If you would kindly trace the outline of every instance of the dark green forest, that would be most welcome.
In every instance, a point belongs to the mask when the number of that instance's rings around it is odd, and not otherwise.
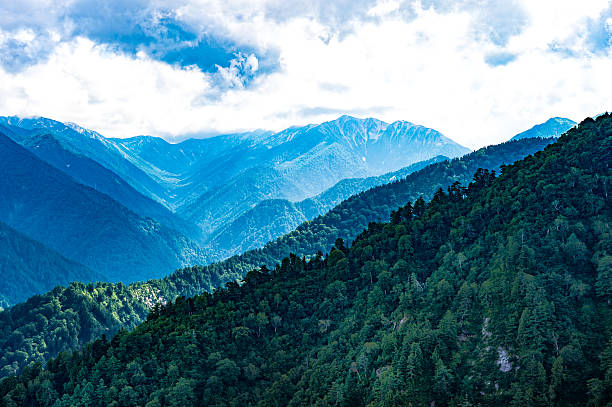
[[[0,406],[176,406],[195,405],[228,406],[305,406],[486,405],[541,406],[612,405],[612,207],[609,196],[612,179],[612,116],[606,114],[595,120],[587,119],[547,148],[512,165],[502,167],[500,176],[489,170],[475,170],[468,187],[451,182],[433,194],[431,200],[418,199],[392,212],[387,223],[373,222],[349,244],[338,238],[327,256],[289,256],[274,268],[248,271],[241,284],[229,281],[223,289],[154,307],[147,320],[131,332],[123,331],[88,344],[80,352],[62,353],[43,369],[40,364],[29,366],[18,376],[0,381]],[[359,205],[346,207],[353,217],[359,217]]]
[[[320,252],[327,253],[339,236],[349,243],[372,222],[389,219],[391,211],[421,196],[430,199],[437,189],[459,182],[467,186],[477,168],[496,169],[542,149],[554,140],[525,139],[482,149],[461,158],[434,164],[397,182],[370,189],[343,202],[328,213],[302,225],[292,232],[266,245],[263,249],[253,250],[218,263],[202,267],[198,266],[180,270],[165,278],[127,285],[106,283],[85,284],[76,282],[28,300],[0,313],[0,378],[20,372],[22,368],[36,362],[44,362],[60,352],[78,349],[86,343],[99,338],[104,334],[111,338],[120,328],[132,329],[144,320],[154,303],[172,301],[178,296],[190,297],[205,292],[210,292],[228,282],[242,279],[248,272],[263,265],[272,268],[291,253],[310,258]]]

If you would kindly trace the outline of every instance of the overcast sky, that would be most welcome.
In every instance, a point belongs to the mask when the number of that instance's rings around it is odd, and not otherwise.
[[[72,121],[110,137],[129,137],[146,133],[171,140],[261,128],[277,131],[289,126],[326,121],[347,113],[359,117],[376,117],[386,121],[406,120],[433,128],[471,148],[503,141],[525,129],[556,115],[576,120],[612,109],[612,2],[605,0],[555,1],[433,0],[412,1],[376,0],[109,0],[0,0],[0,115],[43,116],[62,121]]]

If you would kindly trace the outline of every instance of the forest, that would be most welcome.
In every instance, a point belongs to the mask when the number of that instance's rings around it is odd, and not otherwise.
[[[481,168],[473,170],[470,185],[462,185],[460,178],[440,186],[429,200],[418,197],[426,193],[415,187],[412,201],[393,210],[387,218],[372,222],[354,238],[342,239],[342,232],[357,227],[349,222],[332,224],[339,232],[329,253],[306,257],[304,252],[283,258],[278,265],[248,271],[240,282],[228,281],[221,290],[155,304],[144,322],[131,331],[123,330],[88,344],[78,351],[61,353],[43,366],[39,362],[0,382],[0,406],[174,406],[197,405],[226,406],[302,406],[489,405],[536,406],[612,405],[612,207],[610,199],[612,176],[612,116],[606,113],[595,120],[588,118],[548,147],[496,172]],[[348,219],[359,218],[361,200],[343,207]],[[390,191],[377,205],[395,205]],[[313,234],[309,248],[328,242]]]
[[[78,349],[88,342],[100,338],[103,333],[110,337],[121,329],[131,330],[144,320],[153,304],[172,301],[178,296],[192,297],[205,292],[210,292],[228,282],[241,280],[248,272],[264,265],[271,269],[292,253],[309,258],[329,251],[339,236],[348,244],[372,222],[388,219],[392,210],[420,197],[431,198],[437,189],[459,182],[467,186],[477,168],[497,169],[538,151],[554,140],[532,138],[484,148],[461,158],[431,165],[396,182],[376,187],[348,199],[324,215],[301,225],[294,231],[268,244],[264,248],[250,251],[207,266],[196,266],[179,270],[165,278],[130,284],[95,283],[87,284],[75,282],[31,298],[25,303],[15,305],[0,314],[0,379],[20,372],[22,368],[36,362],[43,363],[60,352]]]

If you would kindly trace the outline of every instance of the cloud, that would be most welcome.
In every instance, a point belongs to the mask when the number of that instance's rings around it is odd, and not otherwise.
[[[612,2],[610,6],[605,10],[595,19],[589,19],[587,26],[586,44],[587,44],[592,52],[605,54],[609,53],[612,46]]]
[[[465,0],[385,0],[287,1],[275,0],[143,0],[98,2],[77,0],[63,2],[26,0],[0,3],[0,114],[40,115],[77,123],[116,138],[152,133],[173,140],[188,134],[210,135],[262,128],[280,130],[289,126],[329,120],[341,114],[376,116],[388,122],[402,119],[432,127],[470,147],[499,142],[551,116],[564,116],[577,120],[612,106],[612,84],[607,79],[612,68],[609,51],[597,51],[587,43],[595,43],[605,50],[610,5],[607,0],[585,0],[581,2]]]
[[[292,112],[292,114],[307,117],[315,117],[323,115],[327,115],[338,116],[346,114],[353,115],[375,115],[384,113],[393,109],[389,106],[370,106],[362,108],[345,109],[336,107],[315,106],[313,107],[305,107],[299,108]]]
[[[257,72],[259,68],[259,62],[257,58],[254,54],[244,55],[238,51],[230,62],[229,67],[224,67],[217,65],[217,73],[216,75],[221,83],[227,88],[244,88],[247,83]]]
[[[32,33],[31,38],[21,44],[5,40],[0,57],[0,62],[5,68],[15,71],[45,60],[59,42],[69,42],[79,37],[84,37],[127,54],[136,55],[142,52],[154,59],[184,67],[194,65],[204,72],[216,72],[219,67],[229,67],[237,54],[257,55],[259,51],[224,36],[222,32],[210,31],[198,26],[193,26],[181,18],[180,7],[184,2],[158,2],[146,0],[108,0],[101,3],[96,0],[77,0],[69,2],[56,2],[64,6],[55,6],[45,19],[35,13],[34,19],[27,18],[34,10],[51,6],[46,1],[39,4],[31,0],[26,2],[20,7],[14,4],[0,6],[0,15],[9,15],[8,23],[1,24],[5,37],[15,37],[25,31]],[[276,65],[270,58],[272,51],[262,51],[263,55],[259,58],[264,61],[265,73],[275,69]],[[25,47],[25,52],[19,52],[19,47]],[[55,44],[50,40],[55,37]]]

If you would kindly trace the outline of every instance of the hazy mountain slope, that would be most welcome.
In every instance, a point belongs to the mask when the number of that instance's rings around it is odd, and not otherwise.
[[[433,130],[399,121],[390,125],[375,119],[360,119],[344,116],[339,119],[321,124],[290,128],[275,134],[264,136],[246,151],[227,156],[227,161],[231,163],[231,177],[227,178],[221,188],[207,191],[191,203],[177,209],[179,214],[205,228],[205,234],[212,233],[233,220],[265,199],[284,199],[295,202],[318,195],[343,179],[379,175],[439,155],[454,157],[470,151],[455,143]],[[204,182],[196,181],[196,177],[207,177],[211,169],[206,168],[207,172],[199,172],[190,177],[190,183],[196,185]],[[224,168],[224,161],[218,161],[212,171]]]
[[[125,139],[108,139],[95,132],[70,123],[62,123],[44,118],[22,119],[15,117],[0,117],[0,125],[10,132],[10,137],[23,144],[34,137],[49,133],[68,151],[91,159],[116,174],[139,192],[158,201],[171,209],[181,217],[200,227],[204,238],[208,238],[262,201],[269,199],[284,199],[297,202],[317,195],[344,179],[376,176],[442,154],[452,158],[470,151],[453,142],[434,130],[404,122],[387,123],[374,119],[358,119],[347,115],[336,120],[316,125],[293,127],[277,133],[263,131],[219,136],[205,139],[192,139],[172,145],[161,138],[142,136]]]
[[[120,177],[88,157],[82,156],[67,150],[50,134],[42,134],[26,138],[21,144],[44,161],[69,175],[80,183],[109,196],[138,215],[152,218],[167,226],[193,238],[199,236],[199,229],[194,225],[184,220],[159,203],[141,194],[128,184]]]
[[[5,136],[0,134],[0,173],[5,174],[0,181],[0,221],[56,250],[67,258],[74,260],[102,273],[112,280],[131,281],[159,276],[169,273],[178,267],[205,262],[205,258],[198,246],[191,242],[181,234],[162,225],[154,220],[140,217],[104,194],[78,183],[67,175],[46,163]]]
[[[124,158],[113,142],[94,131],[85,129],[73,123],[63,123],[42,117],[29,119],[14,117],[0,117],[0,125],[10,128],[11,132],[5,134],[21,144],[28,138],[42,134],[53,134],[61,143],[63,147],[77,154],[90,158],[116,174],[138,191],[161,202],[165,202],[167,191],[137,167]]]
[[[546,120],[546,122],[536,125],[529,129],[514,136],[511,140],[516,140],[525,138],[540,137],[544,138],[555,137],[559,137],[568,130],[577,124],[577,123],[569,119],[557,117]]]
[[[420,126],[404,121],[398,121],[389,125],[368,148],[366,160],[376,163],[378,172],[393,171],[410,163],[426,160],[438,154],[453,158],[468,153],[469,149],[459,145],[435,130]]]
[[[82,265],[69,260],[39,242],[33,240],[15,230],[4,223],[0,221],[0,308],[23,301],[34,295],[46,292],[59,285],[66,285],[73,281],[80,281],[87,282],[104,280],[105,276],[93,271]]]
[[[301,223],[323,214],[350,196],[379,185],[398,180],[431,164],[446,160],[446,157],[439,156],[432,159],[417,163],[394,172],[375,177],[345,179],[318,195],[300,202],[293,203],[287,200],[264,200],[237,218],[228,225],[217,232],[208,242],[215,252],[220,251],[228,256],[259,247],[294,229]]]
[[[233,150],[243,145],[252,146],[272,132],[260,131],[225,135],[201,139],[188,139],[179,143],[171,144],[160,138],[148,136],[140,136],[123,139],[109,139],[118,145],[128,160],[139,166],[143,165],[145,170],[154,178],[159,178],[163,181],[158,174],[162,173],[185,176],[219,161],[224,161],[223,157],[229,153],[237,154]]]
[[[448,160],[450,158],[440,155],[429,159],[415,163],[401,169],[378,176],[374,176],[365,178],[354,178],[344,179],[340,181],[332,187],[318,195],[300,202],[300,206],[305,213],[308,213],[309,217],[313,217],[308,208],[316,205],[325,209],[318,211],[317,215],[324,213],[349,197],[358,193],[376,186],[398,181],[413,173],[433,164]]]
[[[467,183],[478,168],[497,168],[540,150],[553,141],[552,139],[525,139],[482,149],[461,158],[431,165],[396,182],[373,188],[345,201],[324,216],[303,224],[294,231],[268,244],[262,249],[252,250],[217,263],[180,270],[162,279],[127,285],[103,283],[85,286],[76,283],[32,299],[25,303],[0,313],[0,354],[6,356],[0,359],[0,377],[17,372],[30,363],[43,362],[60,351],[75,349],[104,333],[113,334],[121,327],[132,329],[146,317],[149,307],[158,302],[171,301],[178,296],[191,296],[213,290],[227,282],[242,278],[250,271],[264,265],[272,267],[292,252],[309,258],[315,256],[318,251],[327,252],[339,236],[351,241],[367,227],[370,222],[388,219],[394,209],[421,196],[431,197],[438,188],[447,186],[456,181]],[[46,318],[69,328],[68,334],[59,336],[50,326],[32,316],[45,312]],[[23,340],[13,341],[15,337]]]
[[[605,115],[596,122],[589,119],[542,152],[506,167],[498,179],[487,170],[478,170],[468,188],[455,185],[434,195],[430,202],[418,201],[395,212],[390,223],[372,223],[348,249],[339,238],[329,255],[307,261],[291,255],[272,271],[254,271],[246,275],[243,284],[229,283],[225,289],[155,308],[146,321],[132,332],[122,331],[110,341],[104,338],[71,355],[67,353],[48,363],[47,371],[35,366],[18,378],[5,379],[0,386],[0,397],[19,405],[45,406],[60,398],[67,405],[103,405],[108,399],[135,405],[289,405],[399,406],[418,405],[605,406],[612,402],[612,285],[611,279],[612,209],[607,183],[612,175],[612,116]]]

